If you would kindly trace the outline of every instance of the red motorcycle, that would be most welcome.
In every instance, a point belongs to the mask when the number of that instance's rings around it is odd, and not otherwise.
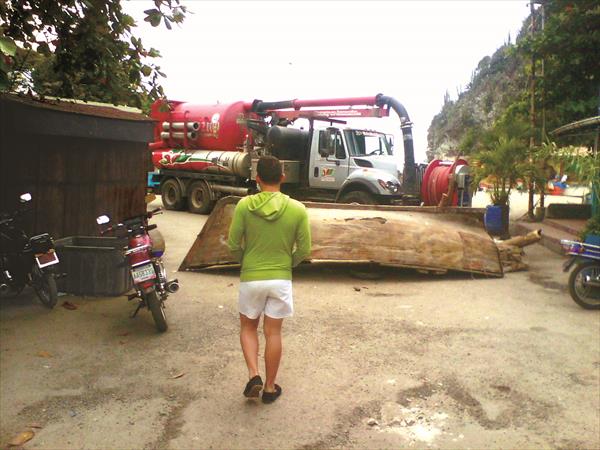
[[[128,300],[139,299],[139,304],[131,317],[135,317],[142,307],[148,308],[152,314],[158,331],[163,332],[168,329],[164,303],[170,293],[176,293],[179,288],[178,279],[167,281],[166,271],[161,259],[165,249],[164,242],[158,233],[152,239],[148,232],[157,228],[155,224],[149,225],[148,220],[154,215],[159,213],[160,207],[150,212],[136,217],[126,219],[121,223],[110,225],[110,217],[106,215],[99,216],[96,221],[101,227],[101,235],[111,232],[119,233],[126,229],[128,245],[124,253],[131,273],[135,293],[128,295]]]

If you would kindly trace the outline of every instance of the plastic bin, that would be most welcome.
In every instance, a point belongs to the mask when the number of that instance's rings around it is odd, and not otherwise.
[[[600,235],[591,234],[587,234],[589,235],[586,235],[584,241],[585,243],[597,246],[600,246]]]
[[[508,235],[509,215],[509,211],[508,206],[488,205],[484,217],[484,223],[486,231],[491,235],[504,237]]]
[[[129,291],[132,287],[131,277],[123,253],[123,249],[127,243],[127,239],[111,237],[97,237],[73,236],[54,241],[60,262],[58,271],[68,274],[58,279],[58,291],[76,295],[99,296],[117,296]]]

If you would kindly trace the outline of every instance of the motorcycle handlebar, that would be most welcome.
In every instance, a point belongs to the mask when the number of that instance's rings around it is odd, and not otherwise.
[[[114,227],[112,226],[110,226],[104,230],[100,230],[100,235],[105,235],[105,234],[113,231],[114,229]]]
[[[147,212],[146,216],[149,220],[153,215],[160,214],[161,214],[162,208],[158,207],[157,208],[151,211]]]

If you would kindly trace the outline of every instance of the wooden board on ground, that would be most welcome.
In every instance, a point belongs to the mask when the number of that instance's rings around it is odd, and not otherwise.
[[[386,207],[357,205],[313,203],[307,202],[312,238],[312,250],[310,258],[313,262],[322,260],[344,262],[371,262],[383,265],[431,270],[453,270],[501,277],[503,273],[496,244],[482,229],[480,222],[481,211],[472,209],[421,207]],[[198,270],[208,267],[235,264],[227,246],[228,231],[238,197],[227,197],[219,201],[178,270]]]

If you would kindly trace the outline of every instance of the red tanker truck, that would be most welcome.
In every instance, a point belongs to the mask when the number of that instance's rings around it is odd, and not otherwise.
[[[466,161],[447,162],[436,160],[427,166],[415,163],[412,134],[412,124],[404,107],[393,98],[381,94],[371,97],[266,102],[259,100],[226,104],[201,105],[175,101],[157,101],[152,106],[151,117],[155,119],[154,142],[150,144],[155,171],[149,174],[149,186],[161,194],[165,209],[186,209],[195,213],[208,214],[220,197],[230,195],[242,196],[256,191],[255,174],[256,162],[261,155],[271,154],[280,159],[286,176],[282,191],[299,200],[372,204],[417,204],[438,205],[452,177],[456,182],[449,204],[464,206],[471,204],[468,189],[468,167]],[[392,109],[399,116],[403,138],[404,166],[400,171],[393,151],[392,140],[380,131],[348,127],[345,118],[387,117]],[[297,127],[300,118],[309,124],[307,129]]]

